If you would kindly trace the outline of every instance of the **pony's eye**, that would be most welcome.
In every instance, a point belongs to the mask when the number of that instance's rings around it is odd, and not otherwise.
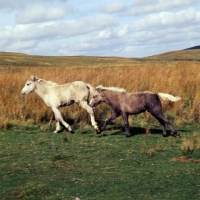
[[[31,85],[29,84],[31,83],[27,83],[27,86]]]

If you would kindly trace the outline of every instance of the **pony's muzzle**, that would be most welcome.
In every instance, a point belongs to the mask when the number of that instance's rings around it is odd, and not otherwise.
[[[24,95],[25,95],[25,92],[21,91],[21,94]]]

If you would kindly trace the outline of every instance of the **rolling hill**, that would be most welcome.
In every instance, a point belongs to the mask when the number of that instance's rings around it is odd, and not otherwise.
[[[175,51],[168,52],[152,56],[146,57],[146,59],[153,59],[164,60],[168,60],[169,62],[169,60],[173,61],[171,60],[177,61],[181,60],[190,61],[200,61],[200,46],[195,46],[187,49]]]
[[[185,49],[186,50],[199,49],[200,49],[200,45],[198,46],[196,46]]]
[[[63,67],[82,67],[115,66],[121,66],[133,64],[137,64],[139,65],[150,62],[180,61],[200,61],[200,46],[196,46],[188,49],[168,52],[152,56],[141,58],[135,58],[113,57],[108,57],[86,56],[47,56],[29,55],[21,53],[4,52],[0,52],[0,66],[3,67],[9,66],[32,67],[58,67],[56,66]]]

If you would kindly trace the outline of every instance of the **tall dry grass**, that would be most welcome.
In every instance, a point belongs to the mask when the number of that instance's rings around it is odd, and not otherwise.
[[[161,62],[142,65],[132,64],[125,66],[112,66],[109,62],[106,67],[105,64],[92,67],[77,67],[73,68],[57,67],[6,67],[0,68],[0,127],[7,127],[11,123],[28,122],[35,123],[48,122],[52,117],[52,112],[37,95],[33,93],[26,96],[25,98],[21,96],[20,92],[26,81],[32,74],[34,74],[41,78],[47,79],[61,84],[78,80],[84,81],[96,86],[101,84],[105,86],[115,86],[124,88],[130,92],[136,92],[148,90],[154,92],[164,92],[179,96],[183,99],[175,103],[164,101],[162,101],[164,111],[166,111],[181,121],[183,120],[200,122],[200,64],[197,62],[169,62],[161,63]],[[78,124],[83,124],[90,123],[89,117],[86,111],[76,105],[65,108],[62,108],[62,113],[66,116],[66,120],[72,120]],[[95,114],[97,119],[105,119],[109,109],[106,105],[101,105],[97,107]]]

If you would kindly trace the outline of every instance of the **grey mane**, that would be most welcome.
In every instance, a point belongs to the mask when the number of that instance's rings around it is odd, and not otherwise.
[[[126,92],[126,90],[122,88],[114,87],[105,87],[101,85],[100,85],[96,87],[96,89],[105,90],[117,92]]]

